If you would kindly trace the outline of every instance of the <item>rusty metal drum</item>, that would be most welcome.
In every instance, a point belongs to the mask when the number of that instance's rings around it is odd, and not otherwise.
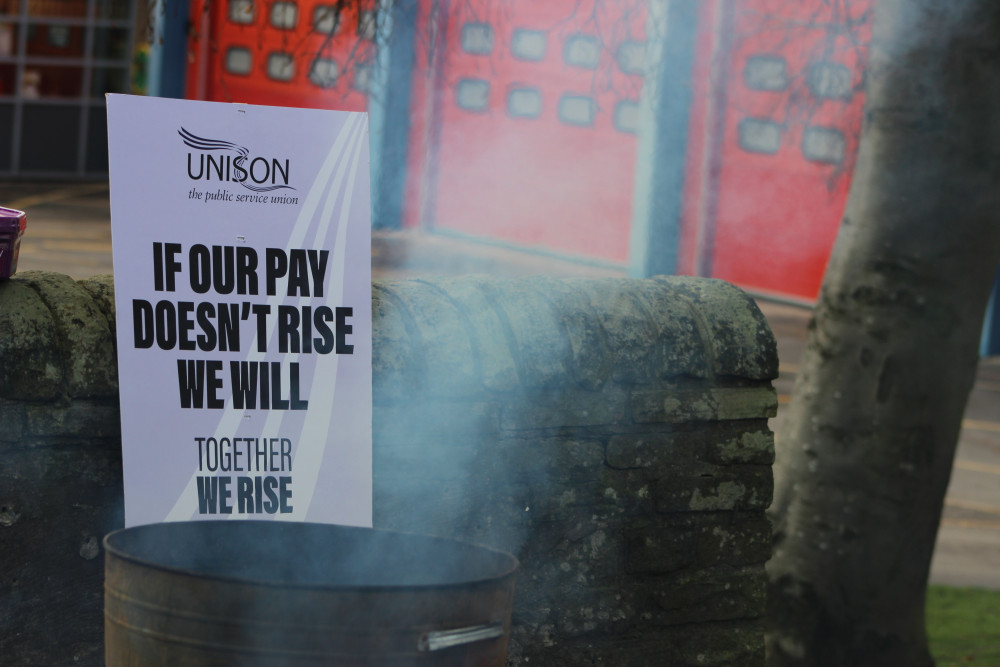
[[[450,540],[362,528],[303,523],[256,521],[197,521],[146,525],[117,531],[105,537],[105,647],[107,666],[271,666],[325,665],[357,667],[425,665],[495,667],[504,665],[518,560],[509,554]]]

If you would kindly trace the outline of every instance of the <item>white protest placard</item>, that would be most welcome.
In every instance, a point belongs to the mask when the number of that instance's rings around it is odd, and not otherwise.
[[[116,95],[108,95],[109,158],[126,525],[193,519],[283,519],[370,526],[372,519],[371,431],[371,304],[369,160],[367,115],[363,113],[269,107]]]

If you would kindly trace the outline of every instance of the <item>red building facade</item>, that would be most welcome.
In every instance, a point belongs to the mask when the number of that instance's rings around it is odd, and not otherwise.
[[[446,0],[398,2],[396,14],[379,13],[374,2],[323,0],[234,0],[206,5],[194,0],[187,97],[253,103],[362,109],[369,98],[383,96],[384,127],[393,129],[389,158],[401,172],[393,225],[421,229],[614,266],[634,266],[639,234],[634,211],[649,211],[642,229],[664,227],[672,259],[665,270],[724,278],[751,289],[805,299],[815,298],[846,200],[862,119],[864,66],[870,33],[871,0],[719,0],[692,3],[689,47],[646,0],[574,0],[540,3],[527,0]],[[664,120],[642,91],[654,79],[684,102],[683,141],[640,152],[638,139]],[[682,171],[675,207],[637,206],[637,198],[662,196],[635,186],[643,160],[674,160]],[[395,75],[394,85],[376,85],[376,62]]]

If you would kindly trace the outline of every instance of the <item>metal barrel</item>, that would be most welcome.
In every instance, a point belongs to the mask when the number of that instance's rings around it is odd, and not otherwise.
[[[362,528],[302,523],[255,521],[198,521],[147,525],[114,532],[105,537],[105,645],[107,666],[275,666],[321,665],[361,667],[419,665],[501,667],[505,661],[517,565],[515,557],[486,548],[438,538]]]

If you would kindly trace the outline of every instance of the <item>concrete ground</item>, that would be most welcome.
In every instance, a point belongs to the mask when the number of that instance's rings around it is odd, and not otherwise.
[[[989,358],[981,361],[967,409],[931,572],[932,583],[1000,589],[1000,358]],[[80,278],[112,271],[110,218],[107,183],[0,183],[0,205],[25,210],[28,214],[28,230],[22,242],[18,270],[52,270]],[[385,279],[431,274],[490,273],[505,275],[528,275],[538,273],[553,275],[622,276],[613,269],[585,266],[556,259],[420,233],[377,233],[373,241],[373,275]],[[801,359],[810,312],[807,308],[762,300],[758,301],[778,340],[780,372],[776,385],[780,403],[786,403]]]

